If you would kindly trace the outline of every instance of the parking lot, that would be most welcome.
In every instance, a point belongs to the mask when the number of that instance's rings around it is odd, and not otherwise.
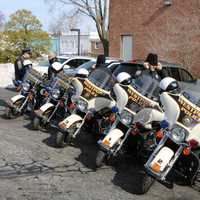
[[[31,130],[29,117],[19,117],[18,119],[8,120],[3,117],[4,105],[4,100],[16,94],[8,89],[0,89],[0,168],[0,199],[3,200],[47,200],[51,199],[60,200],[108,200],[119,200],[131,199],[136,200],[174,200],[195,200],[199,199],[199,193],[188,187],[175,186],[173,190],[168,189],[156,182],[147,194],[143,195],[135,195],[134,190],[139,180],[137,177],[139,169],[134,165],[134,161],[129,158],[119,160],[112,166],[106,166],[96,171],[94,165],[96,150],[96,146],[92,140],[87,136],[82,136],[73,147],[68,147],[63,149],[55,148],[53,141],[54,131],[49,132],[35,131]]]

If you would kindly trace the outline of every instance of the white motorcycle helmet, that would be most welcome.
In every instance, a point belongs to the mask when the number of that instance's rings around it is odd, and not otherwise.
[[[61,70],[62,70],[63,66],[62,64],[58,62],[54,62],[52,65],[52,68],[57,72]]]
[[[90,72],[86,69],[84,68],[80,68],[82,69],[78,69],[78,71],[77,71],[75,76],[80,77],[88,77],[89,73]]]
[[[23,61],[23,64],[26,68],[26,66],[30,66],[31,67],[32,66],[32,62],[29,60],[27,59]]]
[[[161,92],[167,92],[176,93],[180,93],[180,87],[178,83],[175,79],[170,77],[165,77],[167,78],[162,79],[160,82],[159,86],[161,90]]]
[[[121,84],[125,85],[129,85],[131,83],[132,79],[131,80],[131,75],[126,72],[122,72],[118,74],[117,77],[117,81]]]

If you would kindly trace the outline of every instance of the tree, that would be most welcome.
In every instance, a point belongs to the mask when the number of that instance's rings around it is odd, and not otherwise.
[[[76,8],[77,12],[79,12],[89,17],[93,20],[95,24],[101,41],[102,41],[104,49],[104,53],[107,57],[109,53],[109,37],[108,33],[109,21],[109,0],[45,0],[48,2],[53,1],[55,2],[56,1],[61,3],[65,5],[72,5]]]
[[[19,10],[10,16],[10,17],[9,21],[5,24],[5,28],[4,32],[1,33],[0,38],[4,43],[4,44],[1,48],[0,52],[1,56],[4,55],[13,61],[17,55],[19,55],[24,48],[29,47],[33,50],[33,56],[36,57],[42,54],[47,52],[50,46],[50,39],[47,33],[42,30],[42,25],[40,21],[33,15],[32,15],[31,11],[25,10]]]
[[[4,22],[4,16],[2,12],[0,10],[0,32],[3,28]]]
[[[49,29],[50,33],[52,33],[54,35],[59,35],[65,32],[71,31],[69,30],[77,26],[78,22],[78,18],[76,14],[74,14],[70,16],[68,15],[64,12],[61,13],[61,14],[53,19],[51,24],[49,25]]]

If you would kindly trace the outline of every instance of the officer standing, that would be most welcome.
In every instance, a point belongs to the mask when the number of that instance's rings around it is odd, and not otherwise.
[[[18,80],[22,81],[24,76],[26,72],[26,67],[24,65],[24,60],[30,59],[32,54],[32,53],[30,48],[25,48],[27,49],[22,50],[22,54],[17,58],[14,64],[15,72],[15,80],[18,81]]]

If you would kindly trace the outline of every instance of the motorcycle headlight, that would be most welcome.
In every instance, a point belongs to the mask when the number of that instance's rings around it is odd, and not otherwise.
[[[60,96],[60,90],[58,89],[54,89],[52,92],[52,97],[56,99],[58,99]]]
[[[174,141],[177,141],[175,142],[180,143],[184,141],[185,140],[188,133],[188,131],[182,127],[177,125],[176,125],[172,128],[171,133],[171,135]]]
[[[26,82],[22,84],[22,87],[25,92],[29,91],[30,87],[31,87],[30,83]]]
[[[133,119],[133,114],[125,110],[123,111],[122,112],[120,116],[121,122],[125,124],[126,125],[130,125],[132,123]]]
[[[79,110],[83,112],[87,109],[88,103],[85,101],[81,99],[79,99],[77,103],[77,106]]]

